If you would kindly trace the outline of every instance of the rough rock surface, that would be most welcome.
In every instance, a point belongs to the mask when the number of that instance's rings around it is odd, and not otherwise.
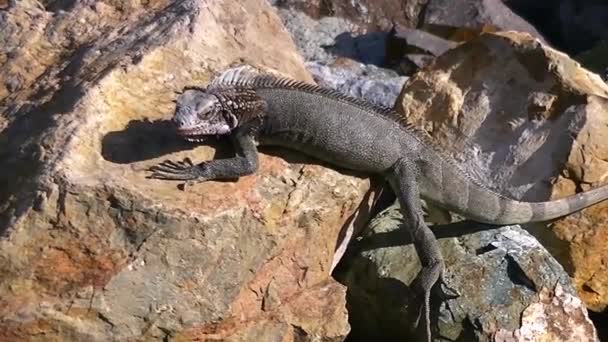
[[[222,339],[231,341],[304,340],[341,341],[348,332],[343,287],[328,277],[338,233],[361,201],[369,182],[359,178],[345,176],[317,165],[302,166],[294,156],[271,150],[261,156],[259,173],[233,182],[207,182],[180,191],[173,182],[146,179],[146,168],[168,158],[177,159],[190,156],[197,161],[227,156],[231,149],[224,143],[196,147],[176,139],[166,119],[171,118],[173,93],[188,85],[200,85],[231,64],[248,63],[272,68],[296,78],[312,82],[295,47],[274,11],[262,0],[235,1],[116,2],[46,2],[46,7],[35,1],[12,2],[0,15],[0,36],[3,40],[0,73],[0,231],[0,340],[165,340]]]
[[[379,32],[364,33],[352,21],[337,17],[325,17],[318,19],[312,18],[302,12],[291,9],[279,9],[278,12],[285,26],[291,34],[293,39],[302,55],[307,61],[319,61],[327,64],[335,62],[338,58],[346,58],[355,60],[365,64],[371,64],[380,65],[384,63],[386,54],[386,41],[389,33]]]
[[[355,62],[347,63],[343,66],[330,66],[321,64],[317,62],[307,62],[306,67],[311,73],[314,79],[319,85],[334,89],[354,97],[362,98],[372,103],[389,108],[393,107],[407,77],[397,75],[396,72],[376,67],[372,65],[365,65]]]
[[[517,226],[490,229],[482,226],[463,225],[459,227],[445,226],[435,228],[446,263],[446,284],[460,294],[455,298],[449,299],[432,309],[432,317],[438,322],[434,334],[436,341],[597,341],[596,332],[583,303],[577,296],[569,278],[561,265],[528,233]],[[409,307],[414,301],[406,284],[410,284],[420,267],[414,248],[399,227],[402,218],[397,205],[393,205],[372,220],[366,233],[351,247],[349,262],[338,276],[348,287],[348,298],[352,337],[359,341],[408,341],[414,337],[406,331],[412,320],[402,308]]]
[[[507,194],[530,201],[561,197],[604,184],[608,181],[608,86],[599,76],[584,69],[566,55],[545,46],[528,34],[509,33],[485,34],[442,55],[432,64],[408,80],[400,97],[398,109],[434,136],[436,141],[464,164],[471,174]],[[588,307],[594,310],[603,310],[608,304],[608,251],[605,243],[608,239],[608,203],[604,202],[556,222],[553,226],[553,235],[541,228],[537,236],[573,277],[576,289]]]
[[[365,35],[358,35],[354,24],[345,19],[334,17],[324,17],[320,19],[314,19],[303,13],[292,8],[279,8],[278,12],[286,27],[291,34],[302,56],[307,60],[306,67],[318,84],[335,89],[349,95],[364,98],[374,103],[388,107],[392,107],[407,77],[400,76],[394,71],[376,66],[385,63],[385,56],[387,33],[381,33]]]
[[[395,26],[389,33],[386,45],[386,65],[406,75],[411,75],[432,61],[438,56],[444,53],[448,50],[458,45],[458,42],[449,40],[429,32],[418,29],[412,29]],[[451,29],[449,35],[442,27],[442,33],[451,39],[455,36],[454,31],[461,30],[460,28]]]
[[[344,18],[358,25],[363,31],[388,31],[394,23],[407,27],[416,27],[419,23],[422,11],[429,0],[382,0],[382,1],[370,0],[270,0],[274,5],[283,8],[295,9],[302,12],[315,19],[332,16]]]

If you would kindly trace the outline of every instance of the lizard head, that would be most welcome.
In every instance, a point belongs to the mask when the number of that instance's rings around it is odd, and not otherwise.
[[[202,89],[188,89],[179,95],[176,101],[176,108],[173,121],[176,126],[178,134],[190,141],[202,141],[205,136],[214,135],[222,135],[230,133],[237,125],[238,121],[234,115],[222,109],[221,103],[216,95],[206,92]]]

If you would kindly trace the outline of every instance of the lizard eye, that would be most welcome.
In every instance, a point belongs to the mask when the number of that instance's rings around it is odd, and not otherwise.
[[[200,113],[209,113],[213,111],[214,107],[212,103],[206,102],[201,103],[197,104],[196,110]]]
[[[230,127],[233,128],[237,127],[238,125],[238,120],[236,116],[234,115],[229,115],[228,118],[230,123]]]

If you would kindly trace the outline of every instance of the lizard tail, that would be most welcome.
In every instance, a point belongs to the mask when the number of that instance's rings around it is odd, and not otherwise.
[[[608,199],[608,184],[591,190],[555,200],[540,202],[524,202],[503,198],[500,214],[493,218],[486,218],[486,223],[501,224],[516,224],[547,221],[571,214]]]
[[[423,179],[421,195],[432,202],[446,209],[460,214],[471,220],[486,224],[503,225],[548,221],[570,214],[608,199],[608,184],[567,197],[549,201],[537,202],[520,201],[502,194],[497,191],[486,186],[479,181],[472,178],[454,162],[445,158],[437,157],[428,164],[441,166],[428,169]]]
[[[529,222],[535,222],[552,220],[581,210],[585,208],[601,202],[608,199],[608,184],[591,190],[556,200],[543,202],[530,202],[526,204],[531,205],[532,213],[532,217]]]

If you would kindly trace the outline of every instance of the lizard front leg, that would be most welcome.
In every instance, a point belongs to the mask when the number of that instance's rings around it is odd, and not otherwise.
[[[149,170],[153,172],[148,178],[185,181],[189,184],[216,179],[231,179],[254,173],[258,167],[258,153],[254,139],[250,134],[242,134],[236,131],[231,137],[235,150],[236,156],[232,158],[207,161],[194,165],[187,157],[184,161],[176,162],[167,160],[157,165],[151,167]]]
[[[437,239],[424,221],[423,212],[417,183],[418,169],[411,159],[404,157],[395,163],[386,176],[400,203],[400,207],[404,218],[404,226],[410,234],[422,267],[417,276],[410,286],[416,297],[422,296],[417,320],[422,317],[427,341],[431,342],[430,315],[430,294],[433,287],[441,277],[444,269],[444,263]]]

